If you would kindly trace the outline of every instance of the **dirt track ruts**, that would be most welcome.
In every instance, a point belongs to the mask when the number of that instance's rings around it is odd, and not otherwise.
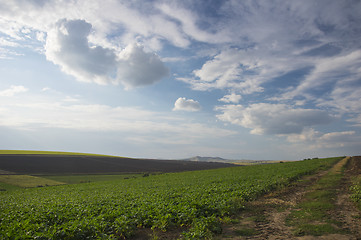
[[[349,187],[351,184],[351,177],[361,173],[361,157],[353,157],[342,160],[332,168],[326,171],[321,171],[314,175],[304,177],[301,181],[294,185],[276,192],[271,193],[247,204],[245,210],[236,218],[240,221],[238,223],[225,226],[223,234],[215,239],[305,239],[309,240],[318,239],[333,239],[337,240],[352,239],[361,239],[361,214],[350,199]],[[346,232],[345,234],[329,234],[322,236],[306,236],[298,237],[293,234],[293,227],[285,225],[286,218],[297,205],[310,190],[313,185],[324,176],[331,171],[340,171],[344,165],[346,169],[343,171],[343,176],[337,190],[336,205],[335,210],[329,213],[330,217],[341,223],[340,228]],[[243,229],[254,229],[257,234],[249,234],[252,236],[242,236],[238,233]]]

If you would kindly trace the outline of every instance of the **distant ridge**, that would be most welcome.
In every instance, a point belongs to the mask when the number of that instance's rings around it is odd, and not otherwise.
[[[225,159],[220,157],[208,157],[197,156],[189,158],[185,159],[181,159],[184,161],[203,162],[207,162],[212,163],[210,162],[219,163],[224,163],[242,165],[248,165],[259,164],[276,163],[281,162],[283,161],[265,160],[248,160],[244,159],[238,160]]]
[[[208,157],[194,156],[196,157],[192,157],[188,159],[184,159],[188,161],[205,162],[225,162],[230,161],[225,159],[224,159],[220,157]]]

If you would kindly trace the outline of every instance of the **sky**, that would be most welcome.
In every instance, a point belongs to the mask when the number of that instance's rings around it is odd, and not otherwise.
[[[81,0],[0,0],[0,149],[49,150],[107,154],[129,157],[179,159],[195,156],[216,156],[229,159],[284,160],[361,154],[361,1],[357,0],[281,0],[198,0],[161,1]]]

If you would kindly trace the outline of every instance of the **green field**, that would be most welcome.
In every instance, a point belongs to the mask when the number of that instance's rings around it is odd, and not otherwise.
[[[222,169],[155,175],[145,177],[79,184],[66,185],[41,188],[34,188],[0,192],[0,235],[5,239],[117,239],[128,238],[142,229],[151,229],[155,231],[172,231],[176,229],[182,229],[184,239],[204,239],[221,232],[221,226],[222,220],[237,213],[246,201],[252,200],[265,193],[285,186],[306,174],[310,174],[318,170],[330,168],[333,164],[342,158],[330,158],[328,159],[315,159],[296,162],[226,168]]]
[[[357,203],[359,209],[361,209],[361,176],[354,178],[353,184],[350,188],[350,189],[352,193],[351,197],[353,201]]]
[[[52,186],[65,184],[66,183],[50,179],[39,177],[27,175],[0,175],[0,182],[16,186],[23,187],[37,187]]]
[[[69,184],[88,183],[93,182],[110,181],[114,181],[133,178],[140,177],[141,177],[145,174],[119,174],[115,175],[60,175],[42,176],[40,177],[56,181],[63,182]]]
[[[20,189],[20,187],[13,185],[1,182],[0,183],[0,191],[10,191],[18,189]]]

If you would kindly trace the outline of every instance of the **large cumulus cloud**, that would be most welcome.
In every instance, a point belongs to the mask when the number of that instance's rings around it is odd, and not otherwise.
[[[168,75],[168,69],[156,54],[145,52],[141,46],[134,44],[127,47],[118,54],[115,49],[107,48],[91,44],[88,38],[92,30],[92,25],[84,20],[71,20],[61,19],[48,34],[45,48],[47,59],[60,66],[63,71],[68,74],[74,76],[77,80],[85,82],[94,82],[100,84],[116,84],[120,83],[129,88],[152,84],[160,80]]]
[[[117,74],[117,81],[121,82],[125,86],[129,88],[152,84],[167,76],[169,72],[168,68],[166,68],[160,59],[156,54],[152,53],[148,53],[143,50],[143,48],[133,43],[123,50],[119,56]]]

